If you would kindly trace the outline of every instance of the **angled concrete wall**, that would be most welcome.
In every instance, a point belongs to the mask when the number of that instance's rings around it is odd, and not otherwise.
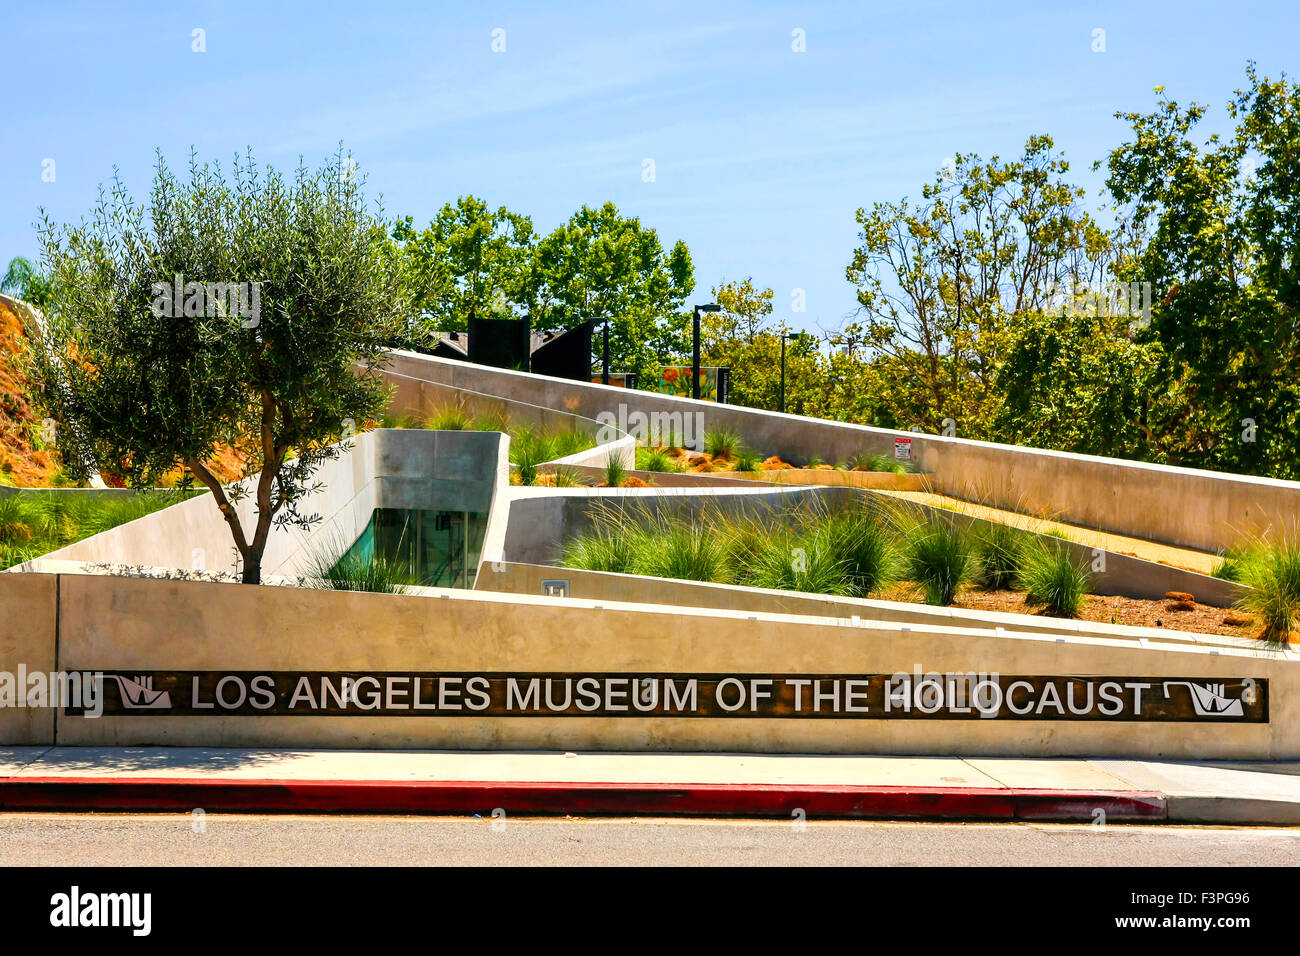
[[[603,414],[617,420],[631,412],[701,414],[705,428],[722,425],[738,430],[755,448],[798,461],[816,455],[831,462],[860,451],[891,454],[895,437],[910,437],[919,470],[930,473],[937,491],[1031,513],[1045,512],[1080,525],[1211,552],[1239,544],[1246,535],[1269,530],[1273,536],[1300,533],[1300,483],[1241,476],[845,424],[491,368],[400,351],[392,353],[391,380],[436,382],[597,418]]]
[[[841,621],[776,614],[625,604],[597,609],[588,602],[463,591],[423,597],[72,575],[60,577],[58,664],[61,668],[143,674],[153,671],[270,671],[678,674],[682,673],[855,675],[921,671],[979,673],[1268,680],[1268,723],[991,720],[788,719],[751,717],[571,716],[182,716],[135,714],[88,719],[59,715],[57,731],[61,745],[139,745],[704,751],[936,754],[1020,756],[1108,755],[1137,758],[1294,759],[1300,756],[1300,671],[1295,654],[1266,655],[1243,650],[1050,634],[997,634],[993,629]]]
[[[307,573],[319,555],[337,556],[358,538],[376,507],[492,512],[499,487],[505,485],[508,437],[498,432],[438,432],[420,429],[377,429],[351,438],[352,449],[335,460],[322,463],[312,481],[321,485],[301,502],[302,515],[319,515],[322,520],[307,530],[296,526],[272,529],[263,559],[264,575],[294,577]],[[210,571],[236,571],[237,563],[230,532],[209,495],[202,495],[75,543],[20,567],[36,571],[45,563],[73,562],[192,568],[198,564]],[[251,494],[236,506],[246,534],[251,534],[257,506]],[[242,483],[252,489],[256,477]],[[499,515],[496,534],[501,535]]]

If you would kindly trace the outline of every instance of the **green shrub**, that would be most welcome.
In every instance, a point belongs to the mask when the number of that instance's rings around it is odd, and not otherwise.
[[[686,524],[664,522],[652,527],[649,534],[635,535],[632,540],[634,569],[636,573],[660,577],[707,582],[721,580],[725,569],[722,543],[701,528]]]
[[[575,537],[566,543],[561,552],[561,562],[563,566],[584,570],[620,573],[631,573],[633,569],[633,558],[636,547],[633,536],[616,529],[608,530],[599,527],[589,533]]]
[[[1020,553],[1024,536],[1019,530],[1000,523],[990,523],[974,534],[975,560],[975,579],[978,586],[986,590],[1007,590],[1014,586],[1019,567]]]
[[[570,467],[566,466],[557,466],[554,471],[554,487],[576,487],[582,484],[576,471]]]
[[[670,456],[666,450],[659,448],[637,448],[637,455],[638,459],[637,466],[639,470],[654,472],[682,472],[682,467]]]
[[[842,595],[852,594],[854,589],[845,562],[839,560],[826,541],[815,534],[797,535],[779,530],[764,539],[752,559],[752,565],[746,583],[756,587],[823,594]]]
[[[432,430],[465,430],[470,427],[471,417],[463,407],[458,405],[448,405],[437,409],[429,419],[426,427]]]
[[[604,483],[611,488],[620,487],[627,476],[627,471],[623,464],[622,459],[616,455],[612,455],[607,461],[604,470]]]
[[[706,430],[704,438],[704,451],[714,457],[729,458],[733,457],[743,444],[741,435],[735,430],[724,426],[719,426]]]
[[[474,417],[469,427],[473,430],[492,432],[509,432],[509,419],[502,411],[490,411]]]
[[[1267,643],[1281,645],[1289,643],[1292,632],[1300,625],[1300,545],[1291,541],[1258,546],[1253,557],[1242,564],[1242,583],[1252,589],[1239,597],[1238,606],[1256,616],[1262,627],[1259,638]]]
[[[749,448],[739,448],[736,453],[735,471],[750,473],[758,471],[761,459],[758,452]]]
[[[902,462],[898,461],[886,454],[859,452],[849,458],[847,463],[850,468],[861,468],[875,472],[883,472],[902,473],[906,470]]]
[[[1086,564],[1073,560],[1066,547],[1039,539],[1035,539],[1021,547],[1017,584],[1026,591],[1026,602],[1035,605],[1042,605],[1052,616],[1072,618],[1077,616],[1085,596],[1090,590],[1090,577]]]
[[[896,573],[896,556],[888,531],[878,519],[863,510],[841,511],[823,518],[815,532],[820,547],[826,551],[830,559],[839,564],[849,583],[849,593],[859,596],[866,596],[892,581]]]
[[[594,446],[595,442],[591,437],[575,430],[544,431],[528,426],[519,426],[511,432],[509,456],[512,464],[521,469],[526,465],[535,466],[560,459]]]
[[[973,568],[972,554],[969,536],[952,522],[937,518],[930,518],[917,523],[909,529],[907,536],[905,565],[907,577],[921,588],[927,604],[945,606],[952,604],[960,588],[969,581]]]

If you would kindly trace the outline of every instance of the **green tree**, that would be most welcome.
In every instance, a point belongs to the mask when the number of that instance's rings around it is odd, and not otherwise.
[[[665,356],[682,354],[687,347],[688,318],[681,310],[694,285],[693,268],[688,248],[680,240],[667,252],[654,229],[643,227],[637,218],[621,216],[613,203],[607,203],[598,209],[586,206],[538,243],[534,264],[533,287],[536,293],[533,326],[537,330],[567,329],[589,320],[610,322],[611,365],[617,370],[637,372],[645,381],[655,376]]]
[[[1151,114],[1117,113],[1132,126],[1133,138],[1110,153],[1106,184],[1143,245],[1119,265],[1123,279],[1153,284],[1151,323],[1139,336],[1159,346],[1161,359],[1151,384],[1154,392],[1180,394],[1182,405],[1155,425],[1172,463],[1300,479],[1300,258],[1300,85],[1259,77],[1252,63],[1247,70],[1249,89],[1239,90],[1227,110],[1237,125],[1227,140],[1213,134],[1200,146],[1191,137],[1207,108],[1194,102],[1184,109],[1157,89],[1160,104]]]
[[[1017,320],[994,386],[1002,401],[991,426],[994,438],[1012,443],[1087,454],[1151,461],[1158,453],[1151,443],[1148,425],[1148,385],[1155,367],[1156,349],[1134,342],[1127,333],[1127,316],[1118,319],[1076,311],[1072,314],[1024,315]]]
[[[704,314],[701,325],[707,328],[710,336],[721,341],[751,342],[763,330],[773,310],[774,289],[769,288],[760,290],[754,286],[751,276],[742,280],[726,282],[712,289],[713,300],[721,306],[721,312]]]
[[[0,293],[6,293],[39,309],[44,309],[51,296],[51,286],[49,278],[42,273],[34,263],[23,257],[15,257],[10,262],[4,275],[0,280]]]
[[[918,407],[894,406],[890,416],[936,430],[946,417],[958,421],[963,435],[983,437],[996,402],[993,382],[1013,316],[1038,313],[1062,285],[1096,282],[1103,276],[1111,252],[1109,235],[1077,207],[1084,191],[1066,182],[1069,164],[1054,151],[1051,137],[1035,136],[1028,140],[1022,157],[1010,162],[961,154],[923,190],[921,202],[879,203],[857,212],[861,241],[845,274],[856,287],[863,318],[857,343],[890,358],[885,366],[903,376],[889,394],[920,396],[924,402]]]
[[[149,485],[178,464],[211,491],[241,557],[243,582],[260,583],[262,556],[273,526],[320,520],[299,510],[317,464],[340,453],[334,439],[381,410],[387,394],[379,379],[356,370],[376,367],[395,323],[409,318],[410,306],[394,258],[385,250],[385,225],[366,209],[360,182],[341,153],[314,173],[300,167],[292,180],[237,157],[228,181],[218,166],[190,161],[188,179],[176,178],[160,157],[148,204],[137,205],[117,178],[86,221],[56,228],[42,210],[41,244],[54,291],[32,351],[32,373],[55,420],[62,458],[73,472],[105,464],[134,484]],[[221,444],[245,451],[256,509],[251,528],[242,523],[234,505],[247,491],[237,486],[223,487],[203,464]]]
[[[536,240],[531,219],[502,207],[492,211],[482,199],[463,195],[455,205],[445,204],[427,228],[417,232],[410,216],[397,222],[392,235],[404,251],[424,335],[434,331],[465,331],[470,317],[507,317],[516,311],[529,312],[533,305],[532,268]]]

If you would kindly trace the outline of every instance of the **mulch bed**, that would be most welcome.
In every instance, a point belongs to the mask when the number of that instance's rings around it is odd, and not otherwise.
[[[1188,602],[1172,600],[1145,600],[1116,596],[1086,595],[1078,619],[1094,622],[1169,629],[1253,639],[1260,628],[1250,616],[1240,611],[1213,607],[1197,603],[1188,610],[1174,610],[1188,606]],[[960,608],[1046,616],[1040,608],[1026,604],[1024,592],[969,589],[960,593],[954,606]],[[914,601],[919,599],[908,585],[900,585],[878,596],[885,600]]]

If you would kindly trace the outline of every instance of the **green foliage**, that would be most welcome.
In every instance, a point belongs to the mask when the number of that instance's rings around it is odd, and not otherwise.
[[[409,302],[381,220],[367,209],[360,178],[341,151],[317,171],[299,168],[291,179],[237,157],[227,178],[219,167],[191,159],[187,178],[177,178],[159,157],[152,193],[145,205],[137,205],[117,179],[86,220],[59,228],[43,216],[40,238],[53,289],[43,328],[34,335],[29,369],[49,413],[58,423],[59,452],[74,479],[97,466],[120,475],[134,486],[149,486],[178,465],[210,489],[218,507],[230,509],[227,491],[202,465],[222,445],[237,445],[249,458],[257,507],[254,527],[227,519],[248,583],[259,583],[262,553],[273,524],[311,525],[318,517],[297,511],[318,464],[339,454],[335,443],[348,423],[377,418],[388,391],[377,376],[356,373],[378,365],[395,326],[409,317]],[[189,286],[178,303],[171,291],[177,277]],[[216,283],[244,294],[223,300]]]
[[[1300,349],[1300,258],[1294,252],[1300,230],[1300,84],[1259,77],[1252,63],[1247,70],[1248,88],[1237,91],[1227,110],[1236,127],[1225,139],[1213,134],[1201,146],[1191,135],[1208,110],[1198,102],[1182,108],[1157,89],[1160,100],[1154,112],[1117,114],[1132,126],[1132,139],[1109,154],[1106,186],[1124,211],[1126,228],[1142,240],[1140,248],[1120,266],[1120,279],[1153,284],[1151,323],[1137,338],[1153,345],[1158,360],[1149,385],[1151,395],[1168,396],[1148,422],[1170,463],[1295,479],[1300,477],[1300,382],[1294,373]]]
[[[686,244],[679,242],[666,252],[655,230],[642,226],[638,218],[621,216],[612,202],[597,208],[585,206],[537,244],[532,280],[536,296],[532,328],[544,330],[569,328],[586,321],[610,322],[610,357],[614,368],[635,372],[645,381],[654,380],[665,356],[681,354],[685,350],[689,319],[681,310],[694,285],[693,268]]]
[[[950,521],[938,516],[916,522],[907,531],[904,575],[922,589],[927,604],[945,606],[953,604],[959,589],[971,579],[974,565],[971,544],[969,535]]]
[[[734,470],[738,472],[752,473],[758,471],[761,460],[760,453],[748,447],[740,447],[735,454],[735,463]]]
[[[1005,355],[994,384],[1002,400],[991,425],[993,433],[1025,445],[1071,451],[1075,453],[1151,460],[1157,454],[1144,423],[1149,407],[1149,380],[1156,366],[1157,349],[1132,341],[1125,332],[1129,318],[1113,320],[1076,311],[1074,315],[1031,315],[1020,317],[1011,332]]]
[[[661,522],[652,527],[653,538],[639,537],[635,540],[644,544],[638,550],[634,566],[635,573],[668,578],[699,581],[719,581],[723,568],[724,552],[720,541],[713,535],[705,533],[700,528],[677,522]]]
[[[572,468],[568,466],[557,466],[554,470],[554,487],[576,487],[582,484],[576,471]]]
[[[984,590],[1007,590],[1015,584],[1020,564],[1020,553],[1024,543],[1025,536],[1023,532],[1003,524],[990,522],[974,533],[975,563],[975,582]]]
[[[1220,558],[1211,572],[1212,576],[1238,583],[1245,583],[1247,576],[1247,566],[1257,561],[1261,554],[1261,549],[1249,547],[1236,547],[1227,549],[1220,554]]]
[[[652,448],[638,447],[636,451],[638,470],[654,472],[680,472],[683,468],[662,448]]]
[[[100,495],[78,491],[50,492],[23,490],[0,497],[0,568],[8,567],[52,552],[75,542],[191,498],[196,492],[182,490],[147,490],[126,494]]]
[[[472,418],[464,408],[458,405],[447,405],[435,411],[428,421],[425,427],[432,430],[466,430],[470,428],[472,423]]]
[[[412,335],[417,345],[427,343],[429,333],[436,331],[465,331],[471,317],[510,317],[530,311],[533,304],[533,260],[536,242],[531,219],[500,207],[492,211],[483,200],[471,195],[460,197],[455,204],[445,204],[428,227],[418,233],[410,216],[396,224],[392,237],[400,245],[421,316],[420,328]]]
[[[747,579],[741,582],[749,586],[823,594],[846,595],[853,593],[852,583],[844,563],[830,546],[830,540],[812,535],[797,535],[776,530],[761,539],[760,546],[754,555]]]
[[[1255,615],[1262,626],[1260,639],[1271,644],[1286,645],[1300,624],[1300,546],[1292,540],[1257,546],[1251,558],[1240,565],[1242,582],[1251,589],[1243,593],[1238,602],[1239,607]]]
[[[708,454],[715,457],[730,458],[734,456],[742,446],[742,437],[736,430],[725,426],[716,426],[705,430],[703,450]]]
[[[996,401],[990,373],[995,368],[1011,318],[1042,311],[1058,280],[1090,280],[1104,263],[1110,246],[1105,233],[1078,206],[1084,192],[1066,181],[1069,164],[1056,152],[1050,136],[1032,136],[1020,157],[1007,163],[995,156],[986,162],[976,155],[956,154],[952,164],[923,189],[920,202],[879,203],[857,211],[861,240],[845,275],[855,285],[865,321],[849,326],[840,337],[850,352],[860,344],[886,360],[879,367],[905,388],[887,388],[881,395],[897,423],[915,422],[936,432],[944,419],[961,416],[964,434],[981,437]]]
[[[895,579],[897,572],[897,554],[887,527],[875,516],[864,510],[848,510],[827,515],[820,520],[813,534],[817,542],[847,578],[848,586],[846,593],[864,597],[878,590]]]
[[[1019,586],[1025,590],[1027,603],[1043,606],[1051,616],[1070,618],[1076,617],[1090,588],[1090,575],[1085,565],[1072,559],[1066,547],[1034,538],[1020,549],[1017,579]]]
[[[306,576],[320,589],[398,594],[407,593],[412,586],[421,586],[425,583],[414,578],[405,562],[372,554],[353,553],[349,551],[335,561],[319,555],[314,557]]]
[[[852,469],[863,469],[874,472],[904,473],[906,469],[903,462],[898,461],[888,455],[876,453],[859,452],[849,457],[845,464]]]
[[[622,459],[616,455],[611,455],[606,463],[604,471],[604,482],[608,487],[615,488],[620,487],[627,478],[627,470],[623,464]]]
[[[563,566],[584,570],[618,573],[633,573],[635,550],[644,544],[643,538],[613,523],[598,523],[590,532],[572,538],[563,545],[559,559]]]
[[[51,279],[42,273],[37,265],[29,260],[20,256],[11,260],[3,277],[0,277],[0,293],[8,294],[39,309],[44,309],[50,300],[53,291]]]
[[[523,425],[512,427],[510,434],[509,456],[511,463],[522,471],[527,466],[531,467],[535,476],[535,466],[563,458],[595,446],[595,439],[574,429],[549,430]]]

